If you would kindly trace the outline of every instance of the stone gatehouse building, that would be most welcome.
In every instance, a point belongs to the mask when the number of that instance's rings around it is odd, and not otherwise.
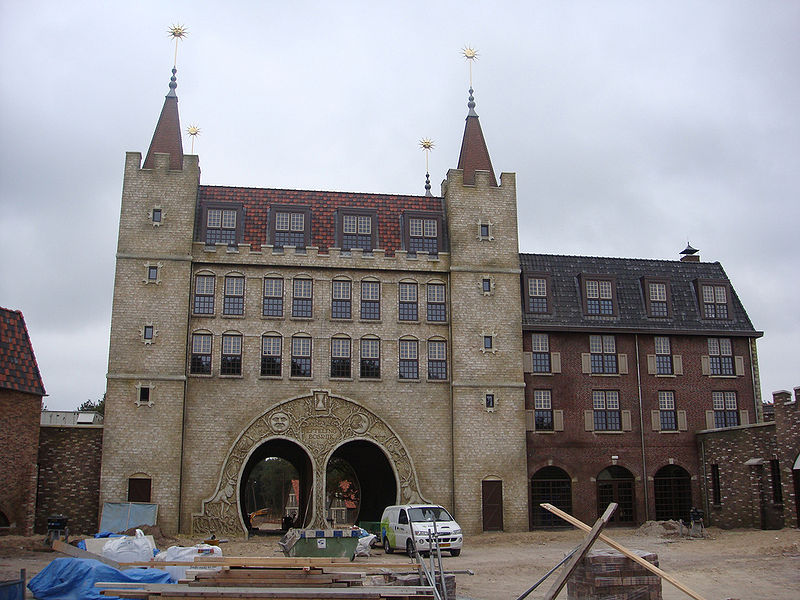
[[[691,248],[680,262],[519,254],[515,174],[495,175],[471,93],[460,155],[441,185],[441,195],[414,196],[211,186],[201,185],[198,156],[183,154],[174,73],[147,155],[126,154],[111,331],[100,501],[144,500],[159,503],[159,523],[168,531],[242,533],[249,527],[244,485],[256,463],[271,456],[290,461],[300,475],[297,526],[325,526],[325,473],[334,458],[349,462],[361,483],[360,519],[377,521],[385,505],[426,500],[449,507],[466,531],[517,530],[555,525],[537,506],[549,500],[590,521],[599,506],[613,499],[621,503],[618,524],[676,516],[700,501],[700,471],[693,432],[760,420],[756,332],[721,265],[701,262]]]

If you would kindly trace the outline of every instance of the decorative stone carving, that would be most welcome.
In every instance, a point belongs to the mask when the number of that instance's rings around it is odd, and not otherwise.
[[[244,521],[239,511],[238,491],[244,467],[253,451],[268,440],[278,438],[294,441],[309,453],[313,474],[310,522],[303,525],[312,528],[329,528],[324,513],[326,468],[331,455],[343,443],[357,439],[368,440],[379,446],[386,454],[397,475],[401,503],[424,502],[410,455],[401,441],[388,425],[376,415],[353,401],[332,395],[326,390],[312,390],[309,395],[285,401],[276,405],[250,423],[240,434],[233,444],[224,465],[214,494],[202,503],[202,511],[192,515],[192,530],[194,535],[238,535],[246,532]]]

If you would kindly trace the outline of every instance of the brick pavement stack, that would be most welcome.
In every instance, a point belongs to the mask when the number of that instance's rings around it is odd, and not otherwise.
[[[617,551],[608,549],[590,551],[579,565],[568,582],[567,588],[569,600],[662,600],[662,585],[659,577]],[[657,554],[632,549],[635,554],[658,567],[658,558]]]

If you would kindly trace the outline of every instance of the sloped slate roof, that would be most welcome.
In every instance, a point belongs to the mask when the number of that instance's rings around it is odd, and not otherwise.
[[[270,205],[292,205],[309,206],[312,212],[311,223],[311,245],[319,247],[322,253],[335,246],[335,211],[341,208],[359,208],[376,210],[378,222],[378,248],[386,250],[388,256],[401,248],[401,216],[404,211],[433,211],[442,214],[442,198],[435,197],[320,191],[214,186],[199,186],[198,200],[201,204],[207,202],[234,202],[243,204],[245,213],[243,243],[251,245],[251,249],[258,250],[267,242],[268,218]],[[199,222],[196,230],[200,235],[201,229]]]
[[[46,394],[23,316],[21,312],[0,307],[0,388],[40,395]]]
[[[523,328],[528,329],[605,329],[717,333],[736,335],[761,336],[761,332],[756,331],[720,263],[688,262],[658,260],[536,254],[520,254],[522,273],[548,273],[551,279],[552,314],[533,314],[523,311]],[[614,292],[619,311],[618,317],[584,315],[579,280],[581,274],[613,277],[615,284]],[[727,282],[731,293],[731,311],[729,319],[702,319],[695,286],[696,280],[709,280]],[[645,277],[667,279],[670,283],[672,314],[670,318],[654,318],[647,315],[642,281]]]

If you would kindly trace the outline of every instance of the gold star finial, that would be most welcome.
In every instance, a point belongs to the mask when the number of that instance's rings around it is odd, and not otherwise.
[[[176,66],[177,60],[178,41],[188,36],[188,29],[186,26],[179,24],[174,24],[169,27],[167,32],[169,37],[175,39],[175,45],[174,66]]]
[[[472,88],[472,63],[478,59],[478,51],[467,44],[462,50],[462,54],[468,62],[469,66],[470,88]]]
[[[193,147],[194,149],[194,141],[196,137],[200,134],[201,130],[197,125],[189,125],[186,130],[188,135],[191,137],[191,154],[194,154]]]
[[[434,141],[429,138],[422,138],[419,142],[419,146],[425,152],[426,160],[426,172],[428,172],[428,160],[430,151],[435,147]]]

